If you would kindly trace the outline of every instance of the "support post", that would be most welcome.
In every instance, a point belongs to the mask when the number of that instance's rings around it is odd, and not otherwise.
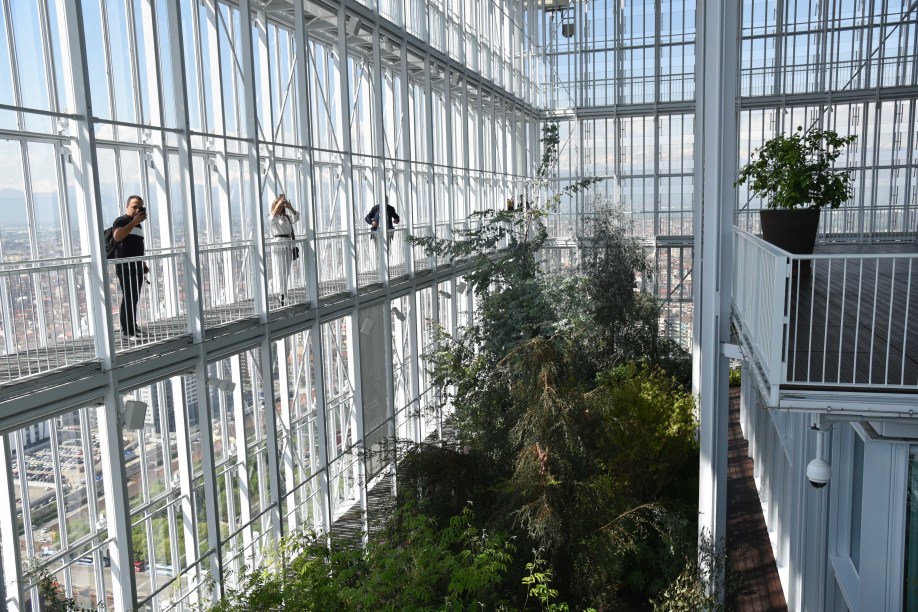
[[[698,399],[700,424],[699,538],[712,537],[716,546],[724,545],[726,533],[726,496],[728,404],[728,360],[720,351],[721,343],[728,342],[732,288],[732,230],[735,205],[736,123],[736,93],[738,10],[733,0],[719,0],[698,5],[697,13],[697,43],[695,136],[696,140],[695,185],[698,190],[695,203],[693,361],[693,391]],[[717,588],[716,581],[710,588]]]

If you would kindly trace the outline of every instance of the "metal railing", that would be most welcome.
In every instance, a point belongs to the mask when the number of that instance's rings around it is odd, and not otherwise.
[[[411,248],[413,253],[415,270],[428,270],[432,268],[432,257],[427,255],[424,248],[420,245],[412,245]],[[413,231],[413,235],[421,237],[426,237],[434,235],[428,222],[420,225],[416,225]]]
[[[87,311],[89,258],[60,258],[45,260],[0,264],[0,334],[2,338],[2,354],[0,358],[0,383],[10,381],[93,360],[96,356],[90,319]]]
[[[255,316],[251,261],[253,254],[253,246],[250,241],[238,243],[207,245],[200,249],[201,284],[202,284],[204,319],[205,327],[213,327]]]
[[[918,253],[866,253],[795,255],[786,252],[746,232],[736,229],[733,309],[744,342],[750,348],[770,390],[772,405],[777,401],[778,385],[789,384],[820,388],[880,387],[886,390],[918,389],[918,308]]]
[[[144,256],[109,260],[107,265],[110,278],[111,311],[115,332],[115,347],[118,352],[188,334],[188,317],[185,294],[184,252],[177,249],[163,249],[150,252]]]
[[[90,295],[91,266],[89,257],[68,257],[29,261],[0,263],[0,384],[99,360],[89,304],[100,297]],[[188,266],[185,249],[179,248],[149,249],[144,256],[105,260],[109,276],[106,300],[112,319],[112,334],[116,353],[122,353],[189,334]],[[346,231],[321,232],[312,243],[308,236],[291,242],[300,252],[295,260],[289,239],[268,239],[265,251],[269,311],[298,304],[310,305],[318,298],[351,291],[353,279],[365,286],[379,282],[381,257],[376,240],[363,231],[358,233],[356,249]],[[255,250],[252,241],[201,245],[198,262],[205,328],[209,329],[255,316],[254,286]],[[412,257],[417,270],[430,269],[433,259],[408,240],[409,229],[403,226],[388,232],[388,272],[391,279],[408,275]],[[452,236],[449,223],[439,223],[435,228],[425,224],[418,229],[421,235]],[[314,296],[308,278],[313,244],[315,249],[319,290]]]
[[[318,470],[307,479],[297,483],[290,489],[285,490],[281,498],[282,506],[282,521],[292,529],[296,526],[307,529],[312,529],[318,533],[323,530],[321,515],[321,500],[319,488],[319,475],[323,470]]]
[[[357,446],[353,446],[335,458],[329,461],[328,470],[332,521],[337,521],[353,507],[360,500],[360,475],[359,471],[360,457],[360,451]]]
[[[386,235],[381,229],[376,232],[372,232],[364,230],[357,233],[356,237],[357,267],[358,273],[357,278],[358,286],[367,286],[380,282],[380,277],[379,270],[380,266],[379,239]]]
[[[334,232],[320,232],[316,238],[316,251],[318,272],[319,292],[320,298],[348,291],[347,277],[348,279],[347,268],[348,257],[347,246],[347,232],[342,230]]]
[[[756,362],[760,365],[770,384],[775,402],[782,366],[785,295],[789,269],[788,254],[756,237],[741,230],[735,230],[733,306],[734,315],[740,321],[744,337],[748,342]]]
[[[304,238],[293,240],[283,238],[266,241],[265,249],[266,265],[266,273],[268,277],[268,304],[269,310],[300,304],[311,304],[311,297],[308,292],[306,257],[307,253],[308,239]]]
[[[407,228],[401,227],[393,230],[388,247],[389,278],[397,278],[408,274],[408,253],[410,246],[407,239],[408,233]]]

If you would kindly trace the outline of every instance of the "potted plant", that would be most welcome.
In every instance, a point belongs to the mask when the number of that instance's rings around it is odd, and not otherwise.
[[[856,136],[841,137],[835,131],[811,129],[805,132],[800,126],[791,136],[776,135],[753,152],[748,163],[740,169],[736,184],[748,183],[753,194],[767,199],[766,208],[759,211],[764,240],[794,254],[811,254],[814,248],[821,207],[836,208],[851,197],[851,175],[849,170],[837,170],[832,166],[845,147],[856,140]]]

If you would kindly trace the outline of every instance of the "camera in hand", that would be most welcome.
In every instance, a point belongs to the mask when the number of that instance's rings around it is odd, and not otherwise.
[[[140,207],[137,212],[139,213],[137,214],[147,214],[147,210],[146,207]]]

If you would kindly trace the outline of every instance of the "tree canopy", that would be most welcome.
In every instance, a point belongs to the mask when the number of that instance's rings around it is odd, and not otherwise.
[[[289,571],[267,575],[255,574],[245,593],[264,590],[289,598],[296,587],[296,602],[313,601],[338,609],[577,609],[616,609],[624,604],[647,607],[654,596],[667,603],[685,598],[670,587],[679,576],[688,590],[698,585],[685,563],[695,555],[698,458],[694,401],[686,386],[690,366],[686,352],[661,332],[661,303],[638,289],[638,280],[652,273],[644,246],[633,237],[624,214],[594,197],[593,214],[584,220],[574,265],[557,271],[547,268],[541,254],[548,236],[544,221],[564,198],[577,194],[587,199],[593,179],[568,184],[539,203],[475,213],[469,228],[456,231],[455,239],[414,238],[430,255],[466,264],[465,280],[475,289],[476,309],[470,323],[453,337],[441,331],[429,360],[438,397],[455,425],[456,438],[409,446],[397,470],[399,495],[386,529],[372,537],[368,548],[332,552],[322,543],[299,547],[304,553],[284,565]],[[557,126],[549,124],[542,134],[545,153],[531,188],[548,192],[559,146]],[[273,574],[298,586],[273,583]]]

